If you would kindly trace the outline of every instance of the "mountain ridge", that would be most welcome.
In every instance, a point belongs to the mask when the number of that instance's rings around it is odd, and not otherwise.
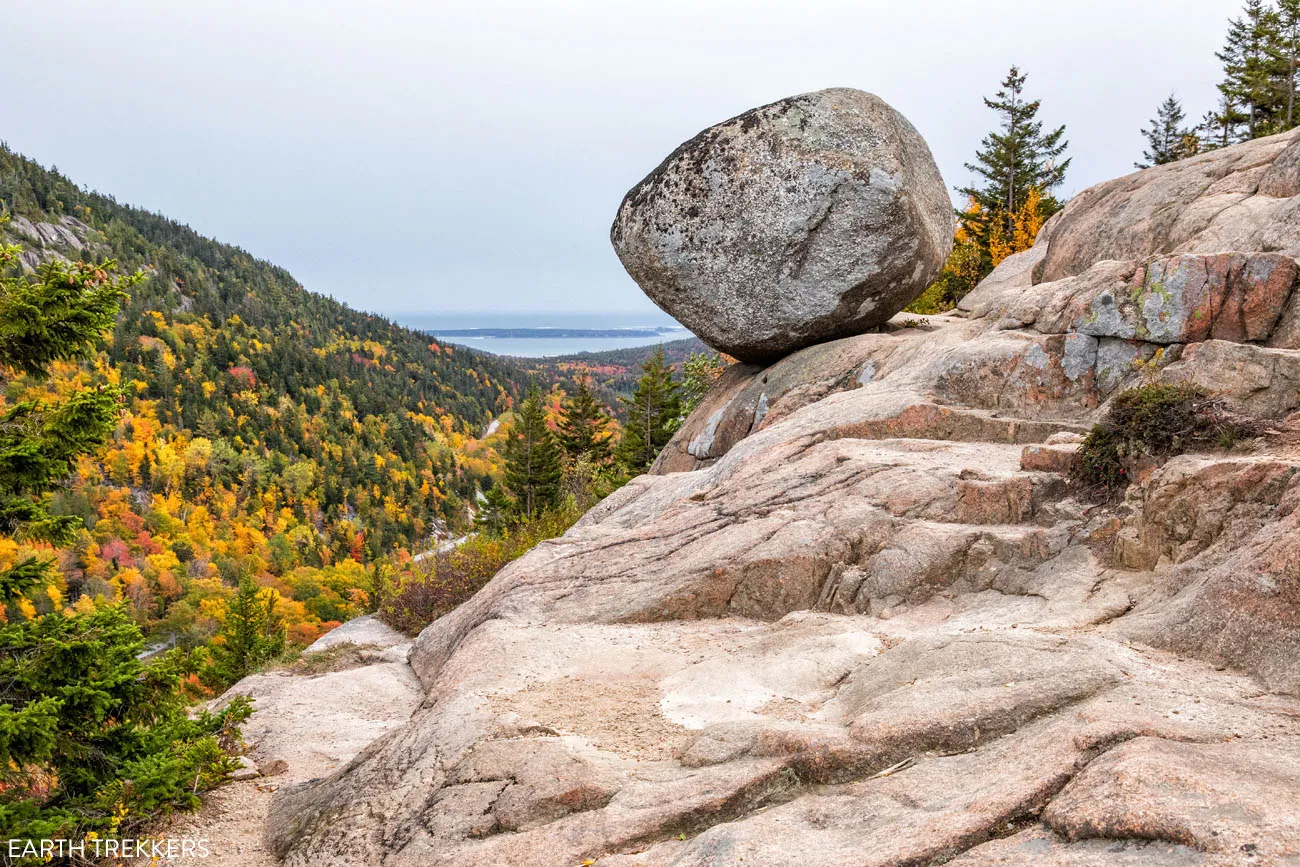
[[[0,146],[0,241],[22,244],[25,271],[51,260],[115,259],[121,272],[141,270],[149,277],[133,290],[98,358],[86,365],[62,364],[48,383],[20,378],[4,382],[5,401],[52,392],[72,381],[120,382],[127,389],[124,420],[101,460],[84,463],[70,491],[56,496],[56,507],[90,520],[77,550],[60,553],[61,602],[74,605],[80,597],[120,596],[131,600],[144,627],[164,637],[179,633],[183,645],[201,644],[215,628],[227,588],[247,573],[281,592],[293,639],[306,643],[332,624],[364,612],[375,564],[467,524],[473,494],[497,469],[499,458],[477,435],[514,404],[528,381],[510,362],[465,350],[303,288],[287,270],[166,217],[81,188],[57,172]],[[38,608],[61,604],[38,597]]]

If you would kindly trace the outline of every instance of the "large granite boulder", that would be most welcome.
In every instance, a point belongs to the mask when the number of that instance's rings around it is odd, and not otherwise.
[[[715,348],[746,361],[770,361],[808,345],[860,333],[882,323],[918,296],[935,277],[951,249],[955,218],[946,188],[925,141],[902,115],[874,95],[845,87],[786,98],[713,126],[682,145],[625,196],[611,231],[611,241],[628,272],[655,302]]]

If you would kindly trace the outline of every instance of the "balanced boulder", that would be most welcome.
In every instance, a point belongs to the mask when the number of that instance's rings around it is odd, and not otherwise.
[[[611,231],[611,240],[625,268],[652,300],[711,346],[745,361],[769,361],[806,346],[863,332],[884,322],[923,292],[941,268],[952,246],[954,213],[942,179],[924,139],[904,117],[878,97],[855,89],[835,88],[787,98],[709,128],[681,146],[624,197]]]

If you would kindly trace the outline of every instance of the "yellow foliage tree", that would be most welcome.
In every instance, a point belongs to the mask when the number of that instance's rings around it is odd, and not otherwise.
[[[1027,250],[1032,247],[1038,234],[1047,219],[1043,212],[1041,191],[1035,188],[1031,188],[1018,208],[1008,218],[1000,214],[996,215],[990,226],[989,237],[989,253],[992,265],[995,267],[1011,255]]]

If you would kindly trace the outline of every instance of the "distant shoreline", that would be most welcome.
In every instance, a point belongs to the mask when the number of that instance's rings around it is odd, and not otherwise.
[[[667,326],[649,327],[589,328],[533,327],[511,328],[469,328],[447,329],[424,329],[426,333],[436,337],[463,337],[483,339],[577,339],[600,338],[640,338],[665,336],[687,331],[683,328]]]

